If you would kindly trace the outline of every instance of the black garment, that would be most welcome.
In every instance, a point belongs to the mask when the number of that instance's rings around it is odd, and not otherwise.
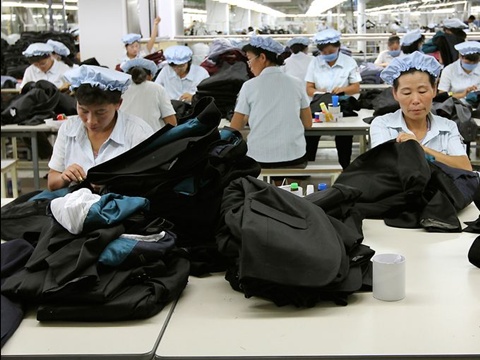
[[[354,207],[367,218],[382,218],[388,226],[411,228],[424,228],[430,231],[446,231],[457,232],[462,230],[456,212],[468,205],[473,199],[466,199],[454,182],[439,166],[426,160],[424,152],[419,144],[413,141],[398,143],[393,140],[379,145],[356,158],[350,165],[339,177],[335,183],[358,188],[362,193]]]
[[[254,178],[248,176],[234,181],[225,191],[222,206],[222,221],[216,236],[219,251],[230,259],[231,265],[226,274],[226,278],[230,283],[233,289],[244,292],[246,297],[257,296],[269,299],[279,306],[290,304],[297,306],[314,306],[317,301],[330,300],[342,305],[347,305],[347,296],[369,283],[370,258],[374,252],[368,247],[361,244],[363,237],[358,226],[351,226],[347,220],[342,221],[326,214],[321,207],[323,203],[331,205],[333,197],[338,210],[344,200],[346,205],[359,193],[346,187],[340,190],[332,188],[326,191],[331,192],[333,196],[302,198]]]
[[[33,252],[33,246],[23,239],[17,239],[1,244],[1,278],[2,288],[5,280],[22,269]],[[2,347],[15,331],[18,327],[23,318],[24,314],[23,304],[20,302],[13,301],[1,294],[1,345]]]

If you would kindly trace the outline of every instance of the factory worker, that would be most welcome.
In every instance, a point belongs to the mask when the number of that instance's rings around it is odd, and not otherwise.
[[[121,65],[121,69],[132,76],[132,82],[123,95],[123,100],[120,109],[124,112],[138,116],[144,120],[156,131],[163,127],[167,123],[174,126],[177,124],[175,112],[169,97],[165,89],[160,85],[153,82],[152,80],[157,71],[157,66],[153,61],[142,58],[138,58],[127,61]]]
[[[402,54],[400,47],[400,40],[399,36],[395,35],[388,38],[387,45],[388,49],[381,51],[374,62],[374,64],[381,67],[385,67],[395,58]]]
[[[31,65],[27,67],[24,73],[20,87],[23,88],[24,85],[29,82],[36,82],[39,80],[47,80],[60,88],[64,85],[63,74],[71,69],[69,66],[62,62],[57,61],[52,55],[54,51],[51,45],[44,43],[33,43],[28,46],[26,50],[21,53],[23,54]]]
[[[425,40],[425,36],[422,33],[420,29],[416,29],[406,33],[402,38],[400,44],[402,53],[406,55],[406,54],[410,54],[421,49],[423,44]]]
[[[70,68],[75,67],[76,67],[76,64],[68,57],[71,53],[69,48],[64,44],[61,42],[49,39],[47,42],[48,45],[52,46],[53,50],[52,54],[55,59],[64,63],[70,67]]]
[[[64,74],[70,85],[70,89],[74,92],[77,102],[77,108],[78,116],[71,117],[63,123],[58,132],[51,159],[48,164],[50,169],[48,175],[48,189],[52,191],[81,182],[85,179],[90,168],[113,158],[132,148],[153,134],[153,130],[144,120],[119,110],[122,102],[122,94],[127,88],[131,80],[131,76],[122,72],[96,66],[83,65]]]
[[[172,100],[179,100],[191,103],[193,96],[197,90],[197,85],[203,80],[209,77],[207,70],[200,66],[192,64],[192,51],[188,46],[176,45],[167,48],[164,52],[165,59],[168,65],[164,66],[155,81],[164,87]]]
[[[351,57],[340,52],[341,43],[340,42],[341,33],[333,29],[326,29],[315,34],[313,40],[317,47],[320,53],[309,65],[305,78],[306,82],[306,87],[308,96],[312,97],[317,93],[326,93],[352,95],[360,93],[360,83],[362,79],[356,61]],[[346,168],[350,163],[352,151],[353,136],[336,136],[335,141],[337,150],[338,160],[342,168]],[[307,151],[309,161],[314,161],[318,147],[318,141],[320,137],[309,137],[307,139]]]
[[[480,67],[478,66],[480,59],[480,43],[477,41],[467,41],[455,45],[455,49],[459,52],[459,59],[453,63],[445,67],[442,71],[438,88],[439,92],[448,92],[452,96],[466,102],[465,99],[469,93],[480,89]]]
[[[139,41],[141,40],[142,36],[139,34],[134,33],[130,33],[125,35],[121,39],[125,46],[125,55],[120,59],[119,63],[121,64],[126,61],[136,58],[140,58],[144,57],[152,52],[158,32],[158,26],[161,20],[161,17],[156,17],[153,24],[151,36],[147,44],[146,45],[146,49],[142,49]]]
[[[240,130],[248,123],[250,128],[248,139],[248,150],[247,155],[259,162],[262,167],[305,167],[307,163],[305,147],[306,146],[304,131],[312,126],[312,118],[304,82],[283,72],[280,66],[284,63],[281,55],[285,49],[281,44],[269,37],[259,36],[252,36],[243,49],[248,59],[248,64],[255,77],[245,82],[240,90],[231,123],[231,127]]]
[[[436,83],[442,67],[440,63],[434,58],[417,51],[404,57],[394,59],[387,68],[382,71],[381,78],[388,84],[392,85],[393,96],[401,107],[396,112],[377,117],[371,122],[370,133],[372,148],[394,138],[398,142],[417,141],[422,147],[426,154],[433,156],[436,160],[452,167],[467,170],[472,170],[472,166],[466,153],[466,149],[456,123],[448,119],[431,113],[432,101],[436,94]]]
[[[288,74],[296,77],[305,82],[305,76],[309,65],[313,58],[313,56],[308,54],[308,49],[310,42],[309,38],[303,37],[297,37],[290,39],[287,43],[287,47],[289,47],[292,53],[284,62],[283,70]]]

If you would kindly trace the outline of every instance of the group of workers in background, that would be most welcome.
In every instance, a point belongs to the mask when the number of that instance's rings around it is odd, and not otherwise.
[[[211,75],[202,67],[192,63],[193,52],[188,46],[174,45],[164,50],[165,61],[159,66],[144,56],[152,52],[160,17],[154,20],[152,36],[145,49],[141,49],[139,34],[128,34],[122,38],[126,52],[120,63],[121,72],[100,66],[83,65],[79,66],[64,60],[67,53],[60,42],[32,43],[23,53],[31,65],[26,69],[21,85],[42,79],[50,81],[60,88],[72,90],[76,98],[78,114],[60,127],[49,164],[48,189],[55,190],[82,181],[90,168],[124,152],[147,138],[166,124],[176,125],[177,121],[171,100],[191,103],[198,85]],[[241,48],[247,59],[248,67],[254,77],[244,83],[239,93],[230,126],[239,130],[248,124],[250,131],[248,139],[248,155],[265,167],[306,166],[307,161],[314,160],[318,146],[318,138],[307,144],[304,130],[312,127],[311,99],[318,93],[352,96],[360,93],[361,75],[356,61],[342,51],[341,32],[328,28],[315,34],[314,38],[294,37],[286,44],[292,54],[284,61],[285,46],[267,36],[252,36]],[[456,168],[473,170],[455,122],[431,114],[432,100],[439,91],[461,100],[480,87],[480,41],[466,41],[466,24],[458,19],[445,19],[442,30],[429,43],[418,29],[400,36],[395,35],[388,38],[387,49],[379,54],[374,64],[384,69],[380,75],[386,84],[391,84],[394,97],[400,105],[400,111],[373,119],[370,132],[372,147],[393,138],[400,142],[413,140],[418,142],[427,154],[432,155],[439,161]],[[345,169],[351,162],[353,136],[337,136],[335,140],[340,164]],[[316,46],[317,56],[309,55],[309,47],[312,43]]]

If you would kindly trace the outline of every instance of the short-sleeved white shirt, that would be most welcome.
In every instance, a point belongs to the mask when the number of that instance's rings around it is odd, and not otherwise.
[[[209,77],[207,70],[200,66],[192,64],[188,73],[184,78],[180,78],[170,66],[164,66],[157,77],[155,82],[163,86],[169,95],[170,99],[175,100],[179,100],[180,96],[185,93],[194,94],[197,92],[197,85],[203,80]]]
[[[290,161],[302,157],[306,151],[305,130],[300,117],[300,109],[309,108],[309,103],[304,82],[292,76],[285,74],[281,67],[266,67],[260,75],[245,82],[240,90],[235,112],[250,116],[248,121],[250,129],[247,141],[248,149],[247,155],[260,162],[267,163]]]
[[[119,62],[118,62],[120,65],[127,61],[132,60],[138,58],[143,58],[148,55],[149,55],[149,53],[141,47],[140,51],[137,54],[134,58],[132,58],[128,57],[127,53],[125,51],[125,55],[119,59]]]
[[[332,67],[319,56],[315,57],[310,63],[305,77],[305,81],[314,83],[316,89],[324,89],[328,92],[330,92],[336,87],[344,87],[354,83],[359,83],[362,79],[356,61],[349,56],[339,52],[339,54],[336,62]]]
[[[468,74],[465,72],[461,66],[460,59],[450,64],[443,69],[441,75],[439,82],[438,89],[442,91],[449,92],[451,91],[455,93],[462,92],[468,87],[475,85],[480,89],[480,66],[477,66],[473,71]]]
[[[52,66],[46,73],[42,71],[32,64],[25,70],[20,87],[22,88],[26,83],[31,81],[36,82],[40,80],[46,80],[52,83],[56,86],[59,87],[65,83],[65,81],[63,78],[64,73],[72,69],[67,65],[63,62],[55,60]]]
[[[156,131],[163,127],[165,124],[162,118],[176,114],[166,90],[162,86],[151,81],[145,81],[140,84],[131,83],[125,92],[122,96],[123,101],[120,110],[135,115],[144,120]]]
[[[143,120],[133,115],[118,111],[117,121],[113,130],[109,137],[99,149],[98,155],[95,159],[85,126],[81,119],[77,116],[68,119],[60,128],[54,145],[52,157],[48,164],[49,168],[62,173],[68,166],[74,163],[81,165],[86,173],[92,167],[111,159],[119,155],[132,148],[153,134],[152,128]]]
[[[430,128],[421,143],[424,146],[447,155],[455,156],[466,155],[466,149],[456,123],[453,121],[440,116],[434,115],[430,113],[428,116],[430,120]],[[413,134],[407,126],[400,109],[393,113],[386,114],[375,118],[371,123],[370,130],[371,146],[374,147],[389,140],[396,139],[400,133],[406,133]]]
[[[298,52],[297,54],[293,54],[285,60],[282,68],[286,74],[288,74],[298,78],[304,82],[305,82],[305,77],[308,67],[310,63],[314,58],[314,57],[303,52]]]

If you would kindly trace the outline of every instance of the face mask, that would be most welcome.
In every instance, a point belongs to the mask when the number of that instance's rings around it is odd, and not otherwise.
[[[320,55],[322,59],[326,62],[331,62],[336,60],[338,56],[338,51],[336,52],[331,54],[325,55]]]
[[[402,50],[392,50],[388,51],[388,54],[393,57],[398,57],[400,55],[401,51]]]
[[[466,63],[462,61],[461,64],[461,65],[464,69],[468,71],[472,71],[477,67],[478,63],[473,64],[467,63]]]

